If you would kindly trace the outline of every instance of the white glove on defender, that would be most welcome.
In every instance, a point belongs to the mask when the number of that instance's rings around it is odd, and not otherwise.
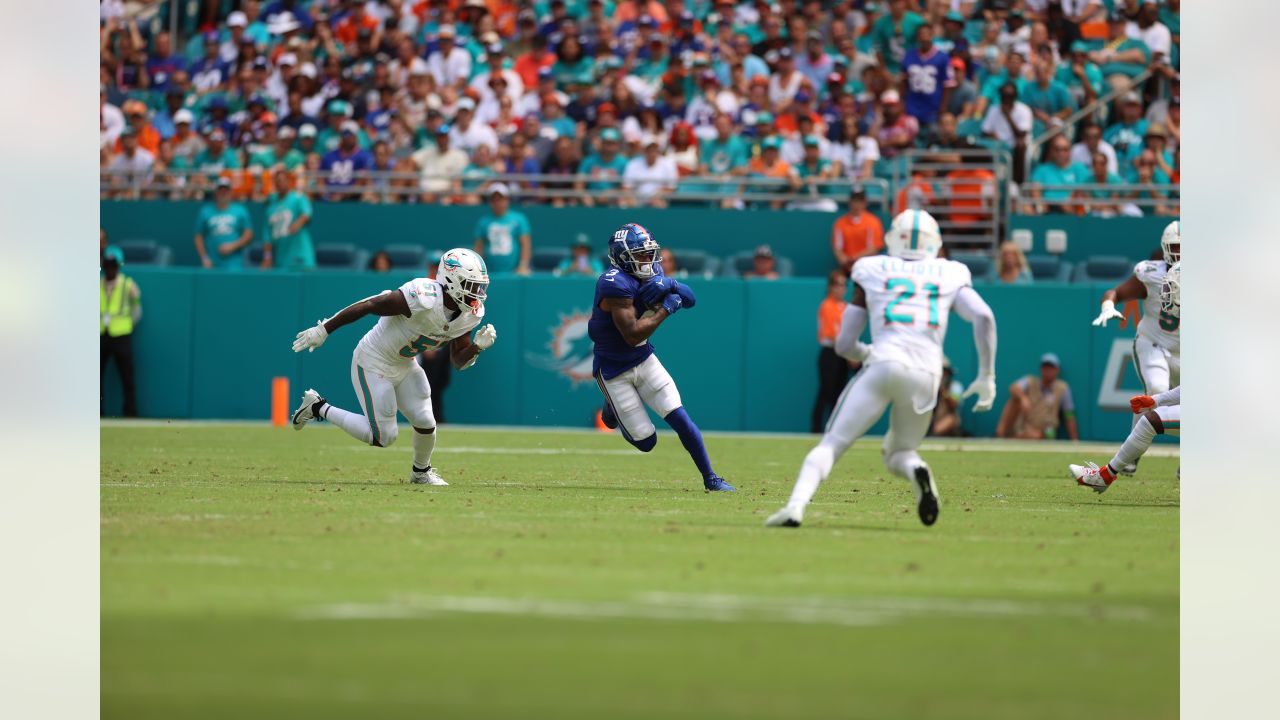
[[[1110,318],[1123,318],[1123,314],[1115,309],[1115,305],[1113,301],[1107,300],[1102,303],[1100,313],[1097,318],[1092,321],[1092,326],[1105,326]]]
[[[492,324],[486,324],[476,333],[473,339],[474,344],[482,351],[490,348],[496,342],[496,330]]]
[[[329,334],[323,325],[323,321],[319,321],[316,326],[307,329],[298,333],[292,345],[293,352],[300,352],[305,350],[312,352],[323,344],[327,338]]]
[[[973,408],[974,412],[985,412],[992,409],[996,393],[995,378],[988,376],[979,376],[970,385],[961,396],[962,400],[972,395],[977,395],[977,400]]]

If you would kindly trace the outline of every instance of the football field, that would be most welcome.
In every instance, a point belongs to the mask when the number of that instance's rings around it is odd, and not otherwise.
[[[911,486],[883,470],[877,440],[863,440],[839,462],[798,530],[762,528],[764,518],[783,504],[813,436],[707,435],[716,469],[740,491],[707,495],[676,437],[663,434],[654,453],[640,454],[613,434],[441,428],[435,463],[451,488],[409,486],[410,431],[388,450],[362,446],[323,422],[298,433],[261,424],[105,423],[101,431],[101,708],[106,718],[833,718],[1116,719],[1173,718],[1178,714],[1179,463],[1166,447],[1100,497],[1077,486],[1066,475],[1066,463],[1109,459],[1110,450],[1054,444],[975,443],[923,450],[938,479],[943,513],[932,529],[918,523]]]

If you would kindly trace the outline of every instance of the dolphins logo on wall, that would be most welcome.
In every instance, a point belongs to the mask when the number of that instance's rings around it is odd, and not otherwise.
[[[592,342],[588,335],[588,322],[591,316],[587,311],[575,310],[571,315],[560,314],[558,324],[549,328],[551,339],[547,346],[549,354],[526,353],[526,359],[532,365],[541,369],[557,373],[571,381],[575,386],[580,383],[593,381],[592,367],[593,361]]]

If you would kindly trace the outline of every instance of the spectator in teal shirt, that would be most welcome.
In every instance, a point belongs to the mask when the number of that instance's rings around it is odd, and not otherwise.
[[[869,35],[872,45],[879,56],[882,64],[892,75],[901,71],[901,64],[909,44],[913,44],[916,37],[916,30],[926,22],[920,15],[906,9],[906,0],[888,0],[889,12],[875,21],[871,28]]]
[[[1047,206],[1046,212],[1069,212],[1062,202],[1070,199],[1073,193],[1071,186],[1087,182],[1090,176],[1089,170],[1084,166],[1070,162],[1070,141],[1061,134],[1051,140],[1049,146],[1049,160],[1037,166],[1032,173],[1031,182],[1044,185],[1059,186],[1048,190],[1028,190],[1030,197],[1040,197],[1048,201],[1057,201]]]
[[[1149,125],[1147,120],[1143,117],[1141,99],[1136,92],[1129,91],[1119,99],[1119,120],[1104,131],[1103,139],[1114,147],[1119,164],[1122,166],[1133,161],[1141,150]]]
[[[621,135],[616,128],[605,128],[599,134],[599,151],[586,157],[579,167],[578,174],[591,176],[594,180],[584,183],[580,181],[577,185],[579,190],[616,190],[620,187],[619,182],[627,165],[627,158],[621,154]],[[590,196],[583,196],[584,204],[592,204]]]
[[[703,173],[716,176],[743,175],[749,159],[749,151],[746,142],[734,132],[732,117],[724,113],[720,113],[715,116],[714,125],[717,135],[709,140],[702,141],[700,155]]]
[[[599,259],[592,256],[592,246],[587,234],[580,233],[574,243],[571,256],[563,260],[557,267],[553,273],[559,276],[572,275],[580,275],[594,277],[601,275],[605,270]]]
[[[1127,19],[1119,12],[1115,12],[1109,19],[1109,40],[1101,49],[1092,53],[1091,58],[1100,65],[1101,72],[1113,89],[1121,86],[1144,71],[1151,60],[1151,51],[1142,40],[1127,37]]]
[[[557,60],[551,67],[552,75],[555,79],[557,86],[562,90],[574,85],[592,85],[594,78],[594,63],[592,59],[584,54],[583,49],[577,37],[573,35],[569,35],[560,41],[556,49]]]
[[[232,187],[229,178],[218,178],[213,202],[205,204],[199,212],[195,228],[194,245],[204,268],[242,269],[244,261],[244,250],[251,242],[253,235],[249,213],[241,203],[231,203]],[[211,247],[214,253],[207,251]]]
[[[1097,64],[1090,61],[1088,55],[1088,47],[1082,40],[1075,40],[1070,47],[1070,53],[1057,70],[1055,79],[1069,90],[1077,105],[1082,106],[1093,102],[1103,91],[1103,75]]]
[[[192,161],[192,165],[194,169],[210,176],[216,176],[227,170],[239,170],[242,166],[238,151],[228,146],[225,133],[220,129],[215,129],[209,133],[205,148],[196,153]]]
[[[1034,64],[1034,72],[1035,82],[1025,84],[1020,90],[1019,99],[1031,109],[1034,118],[1042,126],[1033,133],[1037,135],[1044,130],[1057,124],[1069,117],[1077,109],[1068,89],[1060,83],[1054,80],[1054,67],[1050,59],[1038,58]]]
[[[273,176],[273,185],[276,190],[268,199],[263,264],[264,268],[274,267],[284,270],[310,270],[316,267],[315,252],[307,226],[312,219],[312,206],[308,197],[292,186],[290,173],[283,169],[277,169]]]
[[[522,275],[529,275],[532,246],[530,226],[526,216],[519,211],[510,208],[509,190],[506,184],[500,182],[491,184],[488,190],[489,210],[477,223],[475,231],[475,251],[482,255],[491,273],[515,272]]]

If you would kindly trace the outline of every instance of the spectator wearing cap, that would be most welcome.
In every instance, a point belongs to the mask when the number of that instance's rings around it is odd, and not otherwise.
[[[902,62],[903,71],[902,92],[905,97],[905,112],[915,118],[920,125],[929,126],[935,123],[939,114],[947,104],[951,93],[957,84],[950,56],[934,45],[934,27],[926,23],[919,26],[914,36],[915,43],[904,55]]]
[[[879,253],[884,247],[884,231],[880,218],[867,210],[867,199],[865,187],[856,184],[850,192],[847,212],[836,219],[832,229],[832,245],[834,258],[837,266],[842,272],[848,273],[858,259]]]
[[[194,244],[203,268],[240,269],[244,266],[244,251],[253,239],[252,223],[248,212],[242,204],[232,201],[232,184],[229,178],[222,177],[216,181],[213,201],[204,203],[197,216],[194,233]]]
[[[1128,21],[1123,14],[1116,12],[1109,18],[1109,38],[1102,48],[1091,53],[1089,58],[1099,65],[1101,71],[1111,89],[1122,89],[1131,87],[1133,78],[1142,73],[1151,62],[1151,51],[1141,39],[1129,36],[1127,31]]]
[[[771,192],[793,190],[799,188],[799,181],[795,171],[781,156],[782,140],[778,135],[772,135],[761,140],[759,155],[748,162],[748,175],[753,178],[770,179],[779,187],[765,189]],[[772,209],[780,209],[783,204],[781,200],[775,200],[770,203]]]
[[[793,54],[789,47],[784,47],[776,52],[776,63],[775,72],[769,77],[768,94],[769,101],[774,108],[782,109],[789,105],[800,90],[805,77],[796,71]]]
[[[1068,89],[1054,79],[1054,67],[1052,61],[1046,58],[1037,58],[1033,64],[1034,82],[1024,84],[1018,98],[1031,109],[1033,117],[1043,129],[1058,127],[1076,110],[1076,104]]]
[[[286,26],[286,22],[299,28],[312,29],[315,24],[315,20],[307,8],[307,3],[296,0],[273,0],[261,8],[261,17],[266,21],[269,31],[273,34],[281,34],[277,29]]]
[[[194,122],[194,115],[189,109],[183,108],[174,113],[173,118],[175,130],[170,140],[175,158],[179,157],[184,159],[188,167],[194,166],[194,159],[206,146],[205,140],[193,130]]]
[[[478,146],[483,145],[488,146],[491,153],[496,153],[498,146],[498,137],[492,128],[482,123],[475,121],[475,101],[467,95],[458,100],[451,135],[452,144],[465,152],[469,154],[474,152]]]
[[[105,373],[111,358],[115,359],[123,390],[123,408],[122,413],[124,417],[137,417],[138,413],[135,381],[132,336],[135,326],[140,320],[142,313],[140,290],[136,282],[121,271],[124,265],[124,254],[120,248],[109,245],[101,250],[100,301],[100,383],[105,387]],[[105,409],[100,391],[100,415],[105,415]]]
[[[659,208],[666,207],[666,197],[676,190],[679,174],[673,159],[662,154],[661,148],[657,140],[650,140],[643,149],[642,155],[628,160],[623,173],[623,187],[638,205]],[[621,207],[630,205],[630,199],[620,203]]]
[[[578,174],[589,176],[590,180],[585,182],[579,181],[576,186],[582,194],[583,203],[589,206],[595,203],[589,191],[616,191],[621,187],[617,181],[623,177],[628,165],[627,158],[621,153],[622,143],[621,134],[615,128],[606,128],[599,133],[598,150],[583,159],[578,169]]]
[[[838,207],[835,201],[829,197],[821,197],[828,191],[824,182],[835,178],[835,169],[831,161],[825,158],[820,138],[816,135],[806,134],[799,139],[802,150],[801,159],[793,166],[803,191],[808,195],[809,199],[793,201],[787,209],[829,212],[836,212]]]
[[[122,132],[118,142],[120,149],[106,165],[106,169],[112,173],[114,183],[123,185],[131,189],[149,183],[152,177],[152,170],[157,156],[140,146],[136,130],[129,126]]]
[[[147,106],[139,100],[128,100],[122,105],[128,128],[133,131],[137,145],[148,152],[153,156],[158,153],[161,137],[160,132],[149,122]],[[122,148],[122,141],[118,139],[115,149],[118,153]]]
[[[357,144],[362,148],[366,148],[369,143],[368,137],[359,125],[353,121],[354,110],[350,103],[341,99],[335,99],[328,102],[326,109],[325,127],[318,133],[317,143],[322,152],[333,151],[339,147],[345,129],[354,127],[354,131]]]
[[[423,203],[439,202],[444,205],[452,202],[451,196],[460,190],[459,178],[469,163],[468,155],[463,151],[451,145],[450,134],[451,128],[446,124],[440,124],[434,132],[434,142],[428,144],[412,155],[413,163],[422,177],[420,184]]]
[[[524,213],[510,207],[510,192],[506,184],[499,182],[491,184],[487,191],[488,209],[478,221],[475,230],[475,251],[482,255],[491,273],[504,273],[515,272],[521,275],[529,275],[532,244],[530,224]]]
[[[1053,439],[1057,437],[1059,427],[1065,422],[1069,438],[1074,441],[1079,439],[1073,399],[1069,385],[1060,378],[1061,369],[1059,357],[1053,353],[1045,353],[1040,359],[1040,371],[1038,375],[1027,375],[1009,386],[1009,399],[1006,403],[997,426],[997,436],[1004,438],[1027,439]]]
[[[433,76],[438,87],[453,87],[460,91],[464,89],[471,74],[472,60],[470,53],[456,44],[456,31],[453,25],[445,24],[437,28],[437,48],[427,56],[428,70]]]
[[[776,268],[776,259],[770,246],[765,243],[756,247],[753,255],[751,268],[741,274],[744,279],[771,280],[777,280],[780,276]]]
[[[935,38],[935,46],[947,53],[953,59],[960,59],[963,66],[960,71],[963,76],[968,72],[968,59],[970,55],[970,42],[965,33],[966,22],[964,16],[955,10],[951,10],[944,15],[941,22],[942,32],[940,37]]]
[[[881,154],[887,158],[895,157],[902,151],[913,147],[921,128],[916,118],[905,113],[899,93],[891,88],[880,95],[881,113],[872,129],[877,137]]]
[[[1070,46],[1070,52],[1065,62],[1058,66],[1055,76],[1056,81],[1067,88],[1076,104],[1080,106],[1091,104],[1103,91],[1104,80],[1100,67],[1089,58],[1088,47],[1082,40],[1076,40]]]
[[[239,153],[228,145],[226,133],[222,129],[216,128],[208,134],[205,147],[196,153],[192,161],[192,168],[207,176],[197,178],[197,185],[205,184],[213,177],[220,176],[229,171],[241,169],[242,165]]]
[[[305,168],[314,169],[319,167],[322,152],[317,143],[318,132],[316,126],[311,124],[304,124],[298,128],[297,147],[306,159]]]
[[[1118,100],[1119,116],[1115,122],[1104,131],[1103,138],[1114,147],[1119,161],[1122,167],[1132,162],[1142,148],[1143,140],[1150,125],[1143,116],[1140,96],[1135,91],[1128,91]]]
[[[310,199],[296,187],[295,178],[282,167],[278,167],[273,173],[272,184],[274,192],[268,197],[265,222],[262,267],[294,271],[313,270],[316,265],[315,254],[308,228],[313,213]]]
[[[1175,161],[1174,154],[1168,147],[1168,135],[1164,126],[1160,124],[1151,124],[1144,135],[1143,142],[1143,151],[1151,151],[1155,162],[1155,174],[1162,177],[1163,182],[1168,183],[1175,172]],[[1136,177],[1136,172],[1130,171],[1130,177]]]
[[[324,198],[329,201],[360,201],[360,192],[342,192],[362,188],[368,184],[368,178],[362,175],[372,168],[373,156],[359,145],[359,137],[362,131],[356,121],[348,120],[341,124],[341,133],[337,147],[325,153],[321,158],[320,169],[325,175],[325,191]]]
[[[820,348],[818,359],[818,389],[811,414],[811,433],[822,433],[830,414],[834,411],[840,396],[848,382],[851,366],[856,364],[838,355],[833,348],[842,323],[843,314],[848,305],[846,299],[849,277],[847,273],[837,270],[831,272],[827,277],[826,295],[818,308],[818,341]]]
[[[814,88],[821,88],[828,77],[833,71],[835,67],[834,59],[826,52],[822,33],[817,30],[811,30],[808,34],[805,41],[805,50],[796,61],[796,68],[799,73],[808,79]]]
[[[892,74],[899,73],[908,47],[916,37],[917,29],[927,22],[920,15],[908,9],[906,0],[888,0],[889,12],[882,15],[873,23],[869,35],[869,39],[883,67]]]
[[[588,236],[584,233],[579,233],[572,247],[570,256],[566,258],[555,268],[554,273],[559,276],[569,276],[578,275],[596,277],[604,272],[603,266],[599,259],[593,255],[593,246]]]
[[[247,40],[252,45],[253,39],[245,37],[245,31],[248,25],[247,15],[241,11],[233,11],[227,17],[225,23],[226,31],[225,38],[219,45],[219,56],[222,61],[230,66],[236,63],[240,55],[242,42]]]
[[[191,64],[188,69],[193,87],[198,94],[205,94],[220,89],[230,77],[230,65],[220,57],[218,32],[210,31],[203,36],[203,56]]]
[[[197,118],[197,131],[206,138],[215,130],[221,130],[228,139],[235,130],[235,123],[229,119],[229,106],[226,97],[220,93],[210,96],[203,104],[203,108]]]

